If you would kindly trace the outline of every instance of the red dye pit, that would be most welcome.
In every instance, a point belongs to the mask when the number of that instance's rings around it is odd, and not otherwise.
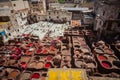
[[[47,60],[51,60],[52,58],[52,56],[47,56]]]
[[[21,62],[21,67],[24,69],[26,69],[27,65],[25,62]]]
[[[45,68],[50,68],[51,67],[51,63],[46,63],[45,66]]]
[[[40,77],[39,73],[34,73],[33,75],[32,73],[31,79],[32,80],[32,78],[39,79],[37,78],[41,78]]]
[[[110,63],[108,62],[102,62],[102,66],[107,69],[110,69],[111,67]]]
[[[97,57],[100,59],[101,60],[107,60],[107,57],[101,55]]]
[[[31,55],[33,53],[30,51],[25,52],[26,55]]]
[[[44,54],[48,52],[45,48],[44,50],[42,50],[43,55]]]
[[[29,43],[28,46],[31,46],[29,47],[33,46],[33,43]]]
[[[51,51],[55,51],[55,49],[52,45],[50,48]]]
[[[38,50],[37,51],[38,54],[41,53],[42,50],[40,49]]]

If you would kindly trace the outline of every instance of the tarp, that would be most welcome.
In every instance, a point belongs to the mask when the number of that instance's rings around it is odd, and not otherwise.
[[[2,36],[5,36],[7,34],[5,33],[7,32],[3,31],[1,32]]]
[[[6,34],[5,30],[0,30],[0,34],[3,36],[7,35]]]

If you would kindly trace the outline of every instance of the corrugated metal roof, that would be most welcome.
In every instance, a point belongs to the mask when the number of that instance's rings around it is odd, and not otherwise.
[[[93,10],[88,9],[90,8],[84,7],[82,8],[60,8],[63,10],[76,11],[80,11],[85,13],[86,12],[92,12]]]
[[[90,9],[86,7],[82,8],[78,8],[74,7],[76,8],[72,7],[74,8],[62,8],[62,9],[75,11],[85,11]]]
[[[10,0],[0,0],[0,2],[8,2]]]

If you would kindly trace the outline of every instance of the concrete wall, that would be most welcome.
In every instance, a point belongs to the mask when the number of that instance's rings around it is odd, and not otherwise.
[[[72,13],[67,11],[57,10],[51,10],[47,12],[47,20],[54,19],[52,20],[56,20],[60,21],[58,20],[63,21],[63,19],[67,18],[66,19],[66,21],[70,21],[72,16]]]
[[[94,29],[95,30],[101,29],[106,26],[103,26],[103,25],[106,20],[113,19],[117,19],[118,15],[120,11],[120,7],[119,7],[115,5],[110,5],[104,4],[102,5],[101,3],[97,3],[97,5],[95,2],[95,10],[96,16]],[[114,26],[114,25],[113,24],[113,26]]]
[[[85,1],[83,0],[74,0],[74,3],[83,3]]]
[[[8,7],[3,7],[1,8],[0,6],[0,16],[10,16],[11,12],[10,8]]]
[[[13,9],[12,5],[10,1],[7,2],[1,2],[0,5],[0,10],[1,8],[0,12],[0,16],[8,16],[10,19],[9,23],[4,25],[2,25],[5,30],[7,27],[13,27],[18,26],[16,20]]]
[[[38,15],[37,17],[37,21],[44,21],[45,20],[47,16],[45,15]]]
[[[18,23],[19,26],[25,25],[27,23],[27,19],[28,11],[26,10],[21,12],[20,12],[16,14],[16,19]]]
[[[29,10],[30,7],[28,1],[24,1],[24,5],[26,9],[27,7]]]
[[[75,1],[73,0],[63,0],[67,3],[73,3]]]
[[[0,16],[10,16],[12,8],[12,4],[9,2],[0,2]]]
[[[37,4],[35,4],[31,2],[30,3],[31,13],[37,15],[45,15],[46,13],[46,0],[41,0],[40,2],[39,0]]]
[[[57,0],[46,0],[48,4],[49,3],[57,3],[59,1]]]
[[[18,0],[16,1],[11,1],[13,10],[15,10],[16,15],[15,13],[16,20],[19,26],[21,26],[27,23],[27,18],[28,12],[30,9],[28,1]]]
[[[17,11],[17,10],[26,9],[24,8],[29,8],[29,4],[28,1],[18,0],[16,1],[11,1],[13,9]]]

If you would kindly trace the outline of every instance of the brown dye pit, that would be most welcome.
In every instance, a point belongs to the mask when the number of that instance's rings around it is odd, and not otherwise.
[[[15,79],[19,74],[19,72],[17,71],[12,71],[8,76],[8,78],[13,79]]]

